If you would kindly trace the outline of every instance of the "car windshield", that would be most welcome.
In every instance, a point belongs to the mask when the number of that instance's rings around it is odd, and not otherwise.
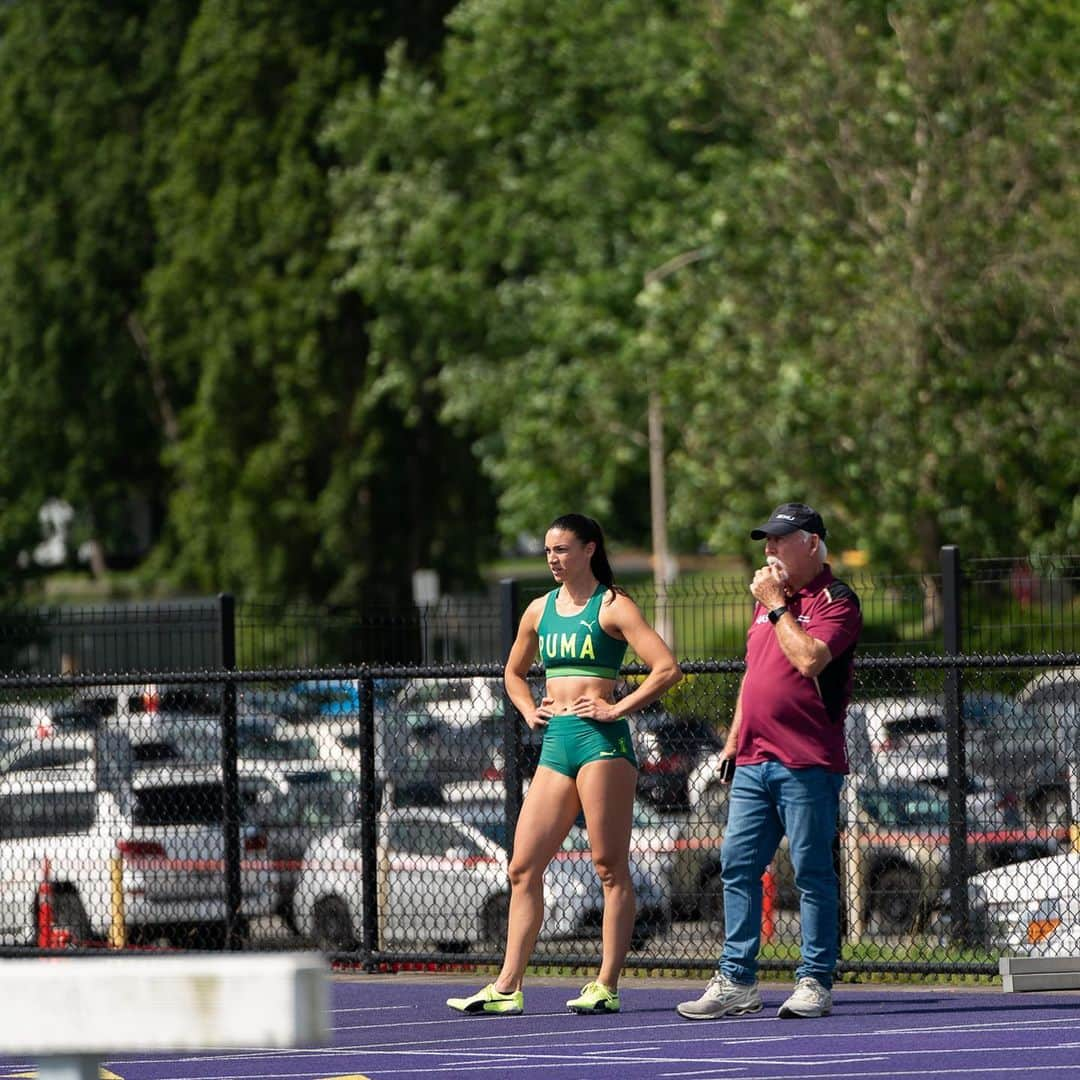
[[[223,789],[221,783],[211,782],[143,787],[134,792],[133,823],[142,826],[192,825],[220,825],[222,821]]]
[[[328,772],[291,775],[288,779],[288,791],[274,798],[258,815],[261,824],[282,826],[301,825],[312,827],[329,827],[348,824],[358,819],[360,806],[359,785],[355,778],[336,777]]]
[[[859,791],[858,800],[861,807],[877,825],[888,828],[900,828],[947,829],[949,825],[949,804],[947,796],[926,784],[881,788],[865,788]],[[967,801],[967,823],[969,828],[978,829],[1012,827],[1020,823],[1016,813],[985,805],[986,792],[974,798],[969,794]]]
[[[247,736],[239,741],[238,753],[241,758],[253,760],[297,761],[318,759],[319,755],[318,745],[312,738],[305,736],[284,737],[261,733],[253,736]]]
[[[912,828],[921,826],[948,827],[948,802],[925,788],[908,787],[899,788],[863,790],[859,792],[859,803],[876,824],[888,827]]]
[[[471,803],[457,804],[452,807],[454,815],[480,832],[505,850],[509,850],[509,835],[505,815],[505,805],[500,801],[478,801]]]

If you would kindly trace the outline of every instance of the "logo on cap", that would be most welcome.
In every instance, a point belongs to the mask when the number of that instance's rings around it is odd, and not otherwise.
[[[751,531],[751,538],[757,540],[770,536],[783,536],[800,529],[813,533],[824,539],[826,535],[826,529],[819,513],[810,506],[799,503],[785,503],[775,509],[766,523]]]

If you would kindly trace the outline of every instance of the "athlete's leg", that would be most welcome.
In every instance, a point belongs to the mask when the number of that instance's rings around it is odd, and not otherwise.
[[[604,890],[604,906],[602,930],[602,959],[598,981],[612,989],[616,989],[632,936],[636,906],[629,864],[629,849],[637,771],[628,760],[594,761],[582,766],[578,774],[577,786],[588,829],[593,861]]]
[[[520,989],[524,973],[541,927],[544,913],[543,879],[546,868],[568,833],[581,808],[574,779],[541,765],[533,777],[521,809],[514,837],[514,850],[509,869],[511,892],[507,941],[503,964],[495,985],[501,993]]]

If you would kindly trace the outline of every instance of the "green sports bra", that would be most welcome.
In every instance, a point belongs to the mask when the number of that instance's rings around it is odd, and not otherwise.
[[[555,589],[548,593],[538,627],[540,657],[548,677],[585,676],[613,679],[618,676],[628,644],[604,632],[599,621],[600,608],[607,586],[599,584],[581,612],[571,616],[561,616],[556,610],[555,602],[559,589]]]

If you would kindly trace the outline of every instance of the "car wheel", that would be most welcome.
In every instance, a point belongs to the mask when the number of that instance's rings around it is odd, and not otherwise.
[[[350,951],[355,948],[356,942],[353,930],[351,914],[346,903],[338,897],[329,897],[316,902],[313,911],[313,938],[318,948],[324,952]]]
[[[706,923],[711,934],[722,940],[724,936],[724,899],[723,888],[720,871],[716,870],[702,879],[699,904],[701,920]]]
[[[922,888],[920,876],[910,868],[895,866],[882,870],[874,879],[870,890],[868,926],[871,932],[886,934],[905,934],[915,929],[920,913]]]
[[[1031,809],[1031,816],[1035,822],[1053,827],[1068,826],[1071,821],[1071,815],[1068,794],[1060,789],[1051,789],[1041,793],[1032,800]]]
[[[663,908],[649,907],[638,911],[631,939],[630,948],[635,951],[642,949],[653,939],[666,933],[670,928],[670,918],[666,916]]]
[[[506,893],[490,899],[483,910],[481,925],[481,938],[485,946],[500,949],[505,946],[508,931],[510,898]]]
[[[53,926],[56,931],[66,931],[70,936],[70,945],[74,947],[84,944],[90,939],[92,933],[89,919],[78,893],[70,889],[56,889],[52,899],[52,918]]]

